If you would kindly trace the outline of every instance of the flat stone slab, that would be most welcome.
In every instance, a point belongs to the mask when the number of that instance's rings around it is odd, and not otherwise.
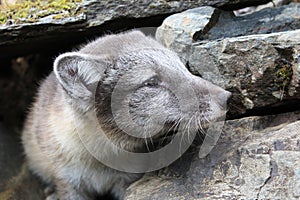
[[[233,12],[229,11],[225,11],[215,8],[209,6],[205,6],[187,10],[183,12],[172,15],[165,19],[161,26],[157,29],[156,38],[158,40],[167,47],[174,50],[183,57],[189,50],[189,46],[193,43],[198,42],[204,43],[208,41],[234,37],[258,34],[265,34],[300,29],[300,3],[291,3],[291,4],[279,7],[271,8],[266,8],[250,14],[242,16],[234,16]]]
[[[240,0],[236,1],[224,0],[218,0],[208,1],[204,0],[190,1],[177,1],[179,0],[165,1],[158,0],[152,1],[130,0],[107,1],[87,0],[78,6],[78,10],[83,9],[75,16],[59,19],[54,19],[48,16],[34,23],[10,24],[0,26],[0,57],[10,57],[46,51],[56,51],[74,46],[86,41],[87,38],[92,38],[103,33],[124,30],[139,27],[148,27],[159,26],[165,17],[171,14],[185,10],[205,5],[209,5],[229,9],[235,9],[246,6],[264,4],[271,0]]]
[[[279,32],[300,29],[300,3],[290,3],[292,4],[276,7],[266,8],[250,14],[236,17],[230,12],[221,12],[218,18],[218,22],[213,26],[209,30],[205,31],[200,30],[193,35],[193,39],[196,41],[205,40],[211,40],[222,39],[228,37],[235,37],[248,35],[259,34],[263,34]]]

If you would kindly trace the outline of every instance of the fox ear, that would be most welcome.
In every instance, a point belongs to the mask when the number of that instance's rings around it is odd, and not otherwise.
[[[77,53],[66,53],[57,57],[54,63],[54,73],[60,84],[67,93],[68,94],[82,105],[92,103],[90,102],[93,98],[94,92],[100,79],[102,78],[105,70],[108,64],[108,63],[100,58],[85,54]]]

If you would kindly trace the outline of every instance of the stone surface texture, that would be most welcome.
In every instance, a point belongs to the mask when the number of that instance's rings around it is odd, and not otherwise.
[[[242,16],[234,16],[233,12],[227,11],[228,12],[215,8],[206,6],[188,10],[183,12],[172,15],[164,20],[163,24],[157,29],[156,38],[167,47],[176,50],[180,53],[187,51],[183,47],[188,46],[192,43],[197,41],[222,39],[224,38],[258,34],[262,34],[286,31],[300,29],[300,24],[299,20],[300,14],[300,3],[291,3],[291,4],[273,8],[266,8],[250,14]]]
[[[35,23],[17,24],[9,24],[0,26],[0,57],[8,57],[14,55],[24,55],[24,52],[36,52],[48,50],[56,51],[62,48],[66,48],[84,42],[86,38],[92,38],[96,35],[100,35],[108,31],[117,31],[140,27],[148,27],[159,26],[165,17],[171,14],[183,11],[188,9],[206,5],[231,9],[235,9],[246,6],[263,4],[271,0],[215,0],[211,1],[203,0],[190,1],[176,0],[167,1],[161,0],[150,1],[140,0],[123,0],[111,1],[85,0],[78,8],[79,11],[81,8],[86,11],[74,17],[58,19],[52,19],[51,16]]]
[[[226,13],[214,8],[203,7],[189,10],[172,16],[166,19],[162,25],[157,29],[156,38],[160,41],[167,47],[178,53],[191,72],[204,78],[232,92],[233,96],[231,103],[230,114],[234,116],[243,114],[250,110],[258,110],[268,107],[279,107],[291,103],[296,104],[295,101],[300,99],[299,88],[300,75],[299,77],[300,45],[299,39],[300,31],[295,29],[299,26],[300,4],[291,4],[279,8],[267,9],[248,15],[234,19]],[[209,31],[224,35],[221,37],[213,37],[208,40],[198,40],[201,36],[210,35]],[[251,24],[253,21],[258,23],[255,30],[251,32],[247,31],[255,27],[244,26],[243,24]],[[295,18],[291,17],[289,10],[294,10],[292,13]],[[253,34],[256,33],[266,33],[268,32],[278,32],[267,34]],[[280,32],[282,29],[291,31]],[[233,37],[239,35],[245,35],[247,36]],[[270,17],[269,13],[273,13]],[[253,16],[257,16],[256,20]],[[271,18],[275,20],[270,21]]]
[[[296,3],[293,3],[279,7],[267,8],[260,10],[251,14],[236,17],[230,12],[221,12],[218,22],[209,30],[205,32],[196,32],[193,37],[195,41],[207,39],[211,40],[221,38],[242,36],[256,34],[261,34],[279,32],[291,30],[295,30],[300,28],[300,23],[299,19],[300,15],[300,4]]]
[[[248,110],[257,110],[269,107],[275,107],[294,104],[296,105],[300,98],[300,70],[299,66],[300,62],[300,30],[286,32],[228,38],[218,41],[213,41],[202,44],[193,44],[190,48],[188,59],[188,67],[192,73],[201,75],[204,78],[232,92],[233,96],[230,104],[235,106],[229,107],[230,111],[233,115],[243,114]]]
[[[207,157],[200,159],[197,153],[197,148],[192,151],[186,153],[182,158],[172,165],[156,174],[151,174],[145,175],[142,179],[131,185],[127,191],[126,200],[141,199],[141,200],[166,199],[188,199],[186,200],[201,199],[299,199],[299,184],[300,178],[299,174],[300,166],[299,158],[300,154],[299,139],[300,134],[299,130],[300,126],[300,112],[278,115],[258,117],[252,117],[228,121],[226,122],[221,135],[217,144]],[[182,165],[186,166],[187,169],[177,168]]]

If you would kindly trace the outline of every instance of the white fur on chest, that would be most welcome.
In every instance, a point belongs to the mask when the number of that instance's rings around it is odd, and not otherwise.
[[[58,117],[53,114],[50,118],[52,132],[56,141],[60,143],[62,153],[67,157],[66,162],[61,162],[55,163],[58,175],[80,187],[80,184],[84,184],[87,187],[101,194],[112,189],[117,185],[122,184],[123,180],[129,181],[139,176],[134,174],[119,172],[104,165],[94,157],[88,149],[94,149],[93,151],[102,157],[109,156],[108,148],[106,148],[106,141],[101,139],[104,137],[99,129],[99,125],[94,121],[92,119],[92,113],[88,114],[84,117],[77,114],[70,106],[66,106],[61,114],[65,117],[59,119],[59,123],[57,123]],[[95,138],[99,138],[96,141]]]

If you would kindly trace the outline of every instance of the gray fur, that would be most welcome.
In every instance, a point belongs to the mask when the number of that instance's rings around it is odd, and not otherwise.
[[[67,199],[92,199],[95,195],[111,191],[117,198],[122,199],[126,187],[141,175],[122,172],[107,167],[94,158],[85,148],[76,134],[76,126],[83,127],[84,135],[93,139],[95,133],[90,132],[92,126],[97,126],[90,121],[90,113],[96,111],[99,122],[113,142],[126,150],[135,151],[143,151],[146,139],[133,137],[126,134],[117,125],[115,118],[119,117],[121,125],[134,132],[137,126],[128,124],[124,117],[126,113],[117,109],[114,114],[110,106],[114,90],[119,86],[123,89],[118,91],[120,95],[116,97],[118,105],[129,105],[129,115],[133,122],[139,126],[144,127],[149,124],[149,120],[162,126],[168,124],[154,139],[158,138],[179,121],[187,120],[195,116],[196,123],[205,123],[222,114],[222,109],[229,95],[226,91],[204,80],[189,73],[176,54],[168,50],[152,39],[137,31],[122,34],[106,36],[88,44],[78,51],[60,55],[54,62],[54,72],[42,83],[35,102],[28,116],[24,129],[22,137],[26,155],[31,170],[49,184],[55,186],[56,192],[49,196],[48,199],[56,197],[62,200]],[[186,94],[187,87],[193,88],[197,97],[200,112],[195,113],[194,107],[189,101],[180,102],[177,95]],[[106,152],[105,144],[91,144],[99,147],[97,151],[102,156],[110,155]],[[186,103],[187,110],[183,112],[179,103]],[[140,137],[146,136],[151,132],[140,132]],[[179,93],[172,93],[174,84]]]

